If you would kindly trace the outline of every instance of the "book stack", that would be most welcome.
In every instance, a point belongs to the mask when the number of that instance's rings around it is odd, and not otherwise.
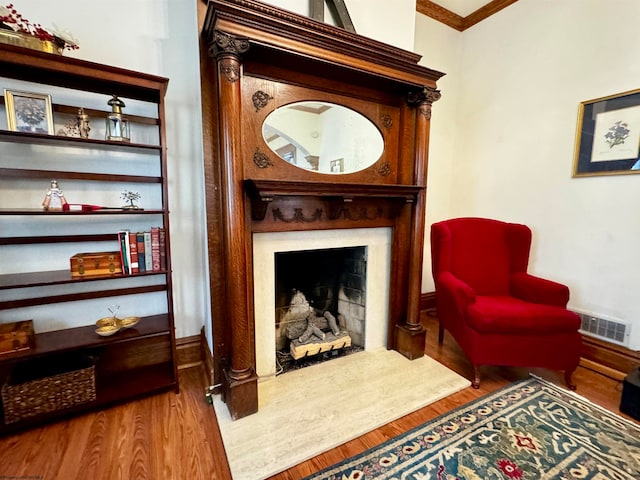
[[[122,230],[118,232],[118,236],[123,274],[128,275],[150,272],[158,272],[166,270],[166,266],[165,229],[161,227],[152,227],[150,231],[142,232],[132,232],[128,230]]]

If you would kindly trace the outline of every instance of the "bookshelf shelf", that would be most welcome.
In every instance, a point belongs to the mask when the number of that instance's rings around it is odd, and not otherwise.
[[[60,270],[54,271],[30,272],[0,275],[0,290],[6,289],[21,288],[37,286],[43,286],[58,285],[121,279],[129,279],[137,277],[160,275],[164,275],[168,273],[166,270],[145,272],[126,275],[121,273],[109,275],[96,275],[80,277],[72,277],[69,270]]]
[[[155,215],[169,213],[165,210],[124,210],[120,209],[106,210],[102,210],[90,212],[70,211],[45,211],[41,209],[0,209],[0,215],[14,215],[37,216],[94,216],[117,215]]]
[[[0,215],[0,272],[16,272],[0,274],[0,324],[7,323],[6,318],[29,318],[33,320],[35,339],[32,347],[22,351],[0,352],[0,386],[15,382],[16,372],[37,376],[57,365],[79,368],[90,358],[94,360],[95,399],[74,406],[32,415],[13,421],[5,417],[5,398],[0,403],[0,435],[31,427],[96,408],[167,390],[178,391],[169,230],[168,189],[164,98],[168,83],[165,78],[0,43],[0,89],[15,89],[16,82],[27,82],[19,90],[51,92],[53,124],[60,129],[82,106],[93,121],[104,122],[106,112],[90,107],[95,103],[116,94],[134,106],[128,119],[141,138],[157,142],[152,144],[107,141],[91,130],[89,138],[81,138],[6,130],[0,127],[0,143],[3,153],[0,163]],[[129,274],[71,276],[70,257],[78,252],[95,253],[118,250],[121,244],[118,232],[126,229],[138,235],[158,227],[163,233],[160,245],[162,269]],[[153,209],[131,210],[116,208],[93,211],[45,211],[39,208],[21,208],[21,205],[39,205],[43,193],[39,186],[52,179],[69,181],[86,203],[101,204],[101,198],[120,198],[122,187],[130,185],[153,198]],[[137,325],[109,337],[97,336],[95,322],[102,315],[87,307],[87,301],[117,297],[136,308],[150,306]],[[59,103],[56,98],[60,88],[65,90]],[[0,109],[6,109],[4,98],[0,96]]]
[[[153,183],[162,183],[162,177],[152,176],[130,175],[108,174],[85,172],[77,172],[54,170],[35,170],[12,168],[0,168],[0,176],[7,178],[17,178],[48,179],[55,178],[60,179],[83,180],[107,182]]]
[[[0,142],[21,143],[32,145],[59,146],[86,149],[102,149],[114,152],[129,152],[133,153],[154,152],[161,150],[161,146],[157,145],[130,143],[125,143],[118,141],[111,141],[98,139],[69,137],[57,135],[52,135],[36,133],[17,132],[5,130],[0,130]]]

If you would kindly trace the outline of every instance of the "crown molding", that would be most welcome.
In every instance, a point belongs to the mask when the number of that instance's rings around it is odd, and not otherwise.
[[[498,12],[516,2],[518,0],[493,0],[464,18],[459,15],[429,0],[416,0],[416,11],[461,32]]]

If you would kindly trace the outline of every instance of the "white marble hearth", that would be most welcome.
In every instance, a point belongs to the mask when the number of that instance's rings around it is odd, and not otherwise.
[[[257,480],[266,478],[380,426],[463,389],[470,385],[469,381],[427,356],[411,361],[396,352],[382,348],[346,356],[279,376],[271,381],[259,383],[259,412],[233,422],[225,405],[217,395],[214,399],[214,406],[234,480]]]
[[[286,252],[364,246],[367,250],[366,299],[365,315],[366,319],[365,342],[365,350],[372,350],[386,346],[387,336],[390,273],[391,243],[392,230],[388,228],[359,228],[353,229],[258,233],[253,235],[254,304],[255,318],[256,372],[261,381],[275,376],[276,368],[275,347],[276,343],[275,334],[275,253]]]

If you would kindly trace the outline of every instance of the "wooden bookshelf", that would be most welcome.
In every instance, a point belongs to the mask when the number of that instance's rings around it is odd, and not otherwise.
[[[168,83],[166,78],[9,45],[0,44],[0,92],[18,81],[33,85],[34,91],[65,91],[63,102],[58,102],[52,92],[53,124],[64,125],[88,98],[105,99],[105,110],[88,106],[85,110],[93,121],[103,122],[108,112],[106,101],[113,93],[132,102],[147,102],[158,115],[134,114],[126,116],[133,128],[152,133],[157,143],[151,144],[105,140],[93,132],[86,138],[0,130],[0,148],[28,153],[5,156],[0,166],[0,202],[5,208],[0,208],[0,249],[27,255],[33,262],[18,271],[15,265],[8,270],[0,262],[0,324],[4,312],[21,313],[23,308],[31,315],[36,333],[34,347],[24,351],[0,353],[0,387],[7,391],[17,373],[26,371],[35,378],[42,372],[44,382],[49,367],[83,365],[88,358],[93,362],[95,399],[10,422],[5,419],[5,397],[0,405],[0,435],[31,427],[85,411],[167,390],[178,391],[170,248],[164,98]],[[142,273],[71,277],[68,258],[61,258],[57,269],[34,268],[34,259],[47,255],[49,247],[78,244],[78,251],[105,252],[105,244],[117,245],[119,232],[127,222],[163,228],[166,234],[164,255],[167,268]],[[153,188],[155,205],[143,210],[112,209],[89,212],[65,211],[44,211],[27,202],[14,208],[16,191],[24,188],[26,197],[54,178],[83,186],[90,197],[93,187],[118,195],[122,186]],[[105,298],[155,295],[160,293],[166,297],[165,311],[143,317],[135,327],[123,330],[110,337],[101,337],[95,331],[95,321],[102,316],[83,307],[83,301]],[[61,303],[78,317],[86,316],[86,324],[47,332],[39,317],[52,305]],[[106,171],[93,171],[90,163],[82,160],[95,157],[106,158]],[[119,169],[138,160],[144,165],[153,165],[148,174],[143,167],[135,171]],[[55,156],[65,151],[63,166],[50,164],[49,152]],[[50,227],[72,221],[74,229]],[[28,166],[20,162],[20,155],[28,157]],[[110,158],[124,158],[126,162],[109,162]],[[19,232],[12,229],[23,223]],[[59,319],[55,324],[64,324],[65,319]]]

